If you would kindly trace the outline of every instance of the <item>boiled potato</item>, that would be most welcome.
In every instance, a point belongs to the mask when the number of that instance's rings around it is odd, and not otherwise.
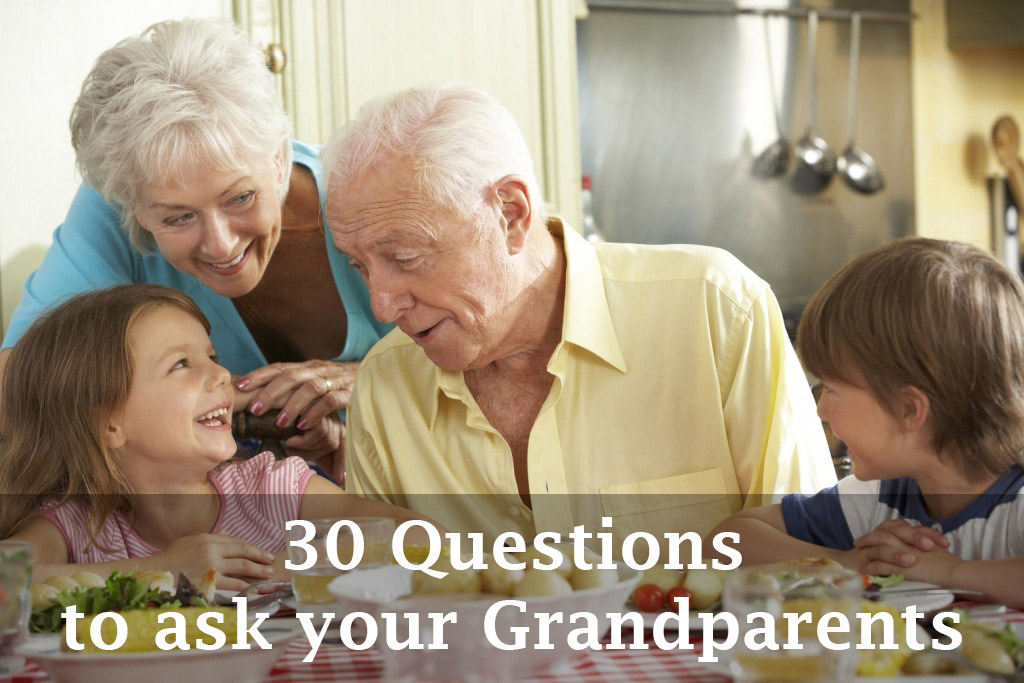
[[[534,546],[530,546],[521,557],[521,561],[525,562],[527,571],[534,569],[534,560],[546,567],[550,565],[552,561],[548,555],[543,553]],[[548,570],[539,570],[548,573],[556,573],[566,579],[570,577],[574,568],[571,558],[558,548],[550,548],[550,550],[561,556],[561,562],[552,569]]]
[[[698,610],[703,610],[709,608],[720,600],[723,588],[721,578],[716,570],[710,569],[689,568],[681,585],[691,593],[691,608]]]
[[[1014,661],[1003,647],[999,639],[969,625],[961,629],[963,638],[961,648],[963,655],[975,666],[985,671],[1003,674],[1011,674],[1015,672],[1016,668]]]
[[[516,586],[523,578],[525,570],[521,569],[508,570],[489,560],[487,568],[480,571],[480,578],[483,592],[498,595],[513,596]],[[510,562],[517,561],[509,557]]]
[[[662,566],[655,566],[651,568],[643,571],[637,586],[638,588],[646,584],[654,584],[660,589],[663,595],[668,593],[668,591],[682,584],[684,578],[684,574],[678,570],[668,569]]]
[[[45,580],[43,583],[55,587],[58,591],[69,590],[73,590],[79,587],[79,585],[72,577],[65,575],[54,575]]]
[[[430,568],[437,571],[448,573],[444,578],[435,578],[421,571],[414,572],[412,578],[412,589],[414,594],[469,593],[482,593],[482,584],[479,571],[474,569],[457,570],[452,567],[450,558],[442,557]]]
[[[56,601],[60,591],[52,585],[48,584],[34,584],[31,588],[32,605],[33,609],[40,607],[45,607]]]
[[[127,625],[127,640],[118,650],[101,650],[91,639],[91,622],[97,615],[87,616],[78,623],[77,635],[84,648],[80,653],[122,653],[152,651],[160,651],[156,639],[157,633],[173,626],[173,622],[167,621],[161,624],[157,622],[159,615],[165,612],[180,612],[185,620],[185,640],[194,647],[197,642],[212,644],[213,637],[198,630],[198,620],[201,615],[208,612],[218,612],[224,615],[224,621],[221,625],[210,619],[208,627],[225,633],[227,645],[235,643],[237,636],[237,612],[234,608],[186,607],[180,608],[131,610],[120,613]],[[104,642],[113,643],[115,636],[115,623],[109,619],[102,623],[100,630]],[[62,635],[61,642],[62,650],[67,650],[66,635]]]
[[[94,572],[84,571],[76,574],[71,577],[79,586],[86,588],[101,588],[105,586],[105,580]]]
[[[594,588],[598,588],[610,586],[618,583],[619,579],[617,570],[613,568],[607,569],[601,569],[595,566],[588,570],[585,570],[575,567],[570,579],[571,584],[573,589],[579,591]]]
[[[573,587],[557,570],[525,569],[523,577],[515,587],[514,596],[518,598],[529,597],[549,597],[569,595],[573,592]]]

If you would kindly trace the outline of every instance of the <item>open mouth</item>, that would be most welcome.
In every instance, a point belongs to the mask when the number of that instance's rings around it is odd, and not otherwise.
[[[232,274],[238,271],[245,260],[251,246],[251,242],[246,248],[235,257],[228,261],[220,263],[215,263],[205,262],[208,267],[221,274]]]
[[[230,421],[230,409],[226,407],[222,407],[211,411],[199,417],[195,421],[204,426],[214,428],[229,425]]]
[[[438,323],[422,331],[415,333],[411,335],[416,341],[423,341],[427,339],[431,334],[441,324]]]

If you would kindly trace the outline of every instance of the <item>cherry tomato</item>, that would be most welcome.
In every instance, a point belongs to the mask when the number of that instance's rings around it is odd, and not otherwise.
[[[684,598],[691,598],[691,593],[686,588],[679,586],[668,591],[665,601],[665,606],[673,612],[678,612],[679,608],[678,601]]]
[[[634,594],[634,601],[637,607],[642,611],[655,612],[661,610],[664,602],[664,595],[660,588],[654,584],[644,584],[637,588]]]

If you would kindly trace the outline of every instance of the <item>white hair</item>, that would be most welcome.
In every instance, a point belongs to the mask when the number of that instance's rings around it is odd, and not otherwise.
[[[178,174],[197,163],[228,171],[274,160],[284,168],[278,194],[282,202],[287,192],[292,158],[291,127],[263,55],[236,26],[226,21],[210,19],[157,22],[137,36],[126,38],[102,54],[85,81],[69,121],[78,167],[85,180],[107,200],[122,205],[122,222],[135,246],[145,252],[151,241],[133,216],[139,186],[147,182],[181,180]]]
[[[468,83],[444,82],[422,85],[375,98],[362,106],[354,120],[334,135],[321,153],[331,188],[345,187],[373,165],[386,158],[398,158],[409,164],[418,188],[431,200],[468,218],[475,216],[486,190],[505,175],[518,174],[526,181],[534,211],[543,219],[545,215],[543,200],[528,147],[511,113],[492,95]],[[344,202],[344,191],[338,197]]]

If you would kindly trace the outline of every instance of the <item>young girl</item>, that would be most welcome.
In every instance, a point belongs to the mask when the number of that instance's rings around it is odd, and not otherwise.
[[[30,541],[35,547],[35,581],[88,569],[104,575],[116,569],[173,570],[197,576],[212,568],[221,574],[218,588],[239,589],[249,581],[282,578],[287,520],[387,515],[399,521],[418,517],[407,510],[349,495],[312,471],[296,456],[276,462],[271,452],[232,462],[237,448],[230,427],[233,395],[229,371],[218,365],[205,316],[189,297],[173,289],[149,285],[126,285],[84,294],[59,305],[35,323],[14,348],[6,370],[0,402],[0,466],[0,537]]]

